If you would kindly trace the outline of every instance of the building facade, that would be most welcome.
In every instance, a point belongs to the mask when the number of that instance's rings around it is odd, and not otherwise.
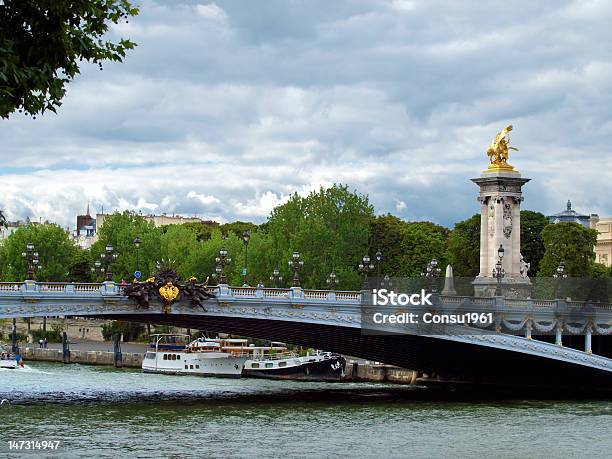
[[[596,256],[595,261],[609,267],[612,265],[612,217],[601,218],[596,214],[592,214],[590,220],[590,227],[598,232],[597,243],[594,250]]]

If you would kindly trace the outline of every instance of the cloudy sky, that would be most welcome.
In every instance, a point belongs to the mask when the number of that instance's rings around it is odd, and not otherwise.
[[[76,214],[84,211],[90,199],[93,211],[130,210],[198,216],[223,221],[241,220],[264,221],[272,208],[294,192],[304,194],[323,185],[342,183],[369,195],[378,213],[390,212],[408,220],[428,219],[448,226],[477,212],[476,186],[469,181],[487,167],[486,149],[492,137],[507,123],[515,124],[511,142],[521,150],[511,154],[511,163],[533,180],[525,186],[525,208],[547,213],[561,211],[569,197],[580,212],[612,216],[612,26],[612,5],[603,1],[527,1],[292,0],[138,1],[141,15],[113,29],[112,37],[128,37],[139,44],[123,64],[106,65],[104,71],[88,65],[71,85],[61,110],[35,119],[19,115],[0,121],[1,205],[9,219],[44,218],[73,228]]]

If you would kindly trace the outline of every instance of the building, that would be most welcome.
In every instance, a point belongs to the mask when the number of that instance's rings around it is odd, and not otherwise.
[[[571,201],[568,199],[566,206],[566,210],[550,216],[548,216],[549,222],[555,224],[561,222],[573,222],[578,223],[588,228],[591,225],[589,224],[590,216],[588,215],[580,214],[572,209]]]
[[[596,257],[595,262],[600,263],[608,267],[612,266],[612,217],[601,218],[596,214],[592,214],[590,220],[590,227],[598,232],[597,241],[596,245],[594,249]]]
[[[83,215],[77,215],[76,228],[72,234],[73,241],[82,249],[89,249],[93,243],[97,240],[96,231],[96,220],[90,214],[89,209],[89,205],[88,203],[87,212]]]

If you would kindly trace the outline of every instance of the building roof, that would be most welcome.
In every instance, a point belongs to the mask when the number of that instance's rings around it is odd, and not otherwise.
[[[566,210],[563,211],[552,215],[551,217],[561,217],[582,218],[587,218],[591,217],[589,215],[581,214],[572,209],[571,201],[569,200],[568,199],[566,206]]]

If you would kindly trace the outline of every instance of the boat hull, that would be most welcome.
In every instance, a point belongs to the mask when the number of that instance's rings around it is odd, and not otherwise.
[[[243,373],[243,377],[272,379],[314,381],[339,381],[344,377],[346,364],[346,360],[341,356],[332,356],[332,358],[312,361],[306,361],[299,365],[280,368],[261,368],[255,369],[247,362]]]

